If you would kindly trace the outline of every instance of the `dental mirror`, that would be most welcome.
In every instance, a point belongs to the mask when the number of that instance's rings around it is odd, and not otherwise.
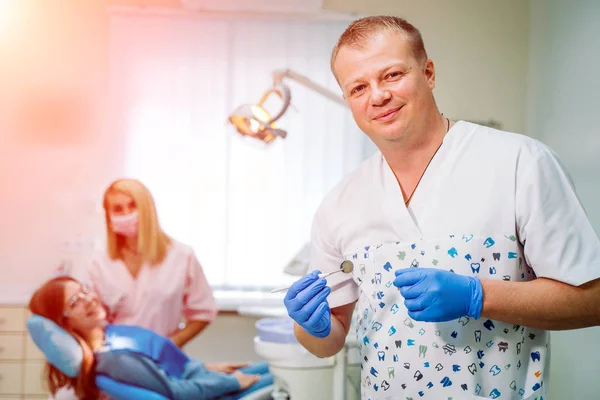
[[[329,276],[339,272],[350,273],[353,271],[354,266],[352,262],[348,260],[344,260],[340,265],[340,266],[339,270],[330,272],[325,274],[318,274],[319,278],[325,278]],[[279,292],[284,291],[290,288],[291,285],[284,287],[275,289],[271,291],[271,293],[275,293]]]

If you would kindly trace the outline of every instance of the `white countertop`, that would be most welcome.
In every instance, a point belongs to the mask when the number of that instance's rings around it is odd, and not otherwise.
[[[251,291],[237,291],[215,290],[214,295],[221,311],[240,311],[241,314],[248,315],[281,315],[284,309],[282,293],[272,294],[267,292]],[[22,284],[0,284],[0,305],[9,306],[26,306],[37,286]]]

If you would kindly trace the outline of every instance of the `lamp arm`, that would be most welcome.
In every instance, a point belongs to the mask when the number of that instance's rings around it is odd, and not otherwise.
[[[306,77],[290,69],[284,69],[280,70],[273,71],[273,77],[276,85],[281,84],[284,77],[289,78],[320,94],[341,105],[347,107],[346,101],[342,97],[338,95],[326,88],[312,81]]]

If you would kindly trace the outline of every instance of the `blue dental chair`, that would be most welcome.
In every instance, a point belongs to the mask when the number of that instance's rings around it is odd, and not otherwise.
[[[74,377],[78,375],[83,357],[83,351],[75,339],[67,332],[52,321],[39,315],[31,315],[27,321],[27,329],[34,343],[44,354],[48,361],[67,376]],[[96,384],[99,390],[116,400],[169,400],[166,396],[143,388],[119,382],[107,376],[96,375]],[[229,396],[228,399],[237,400],[264,400],[272,398],[270,394],[273,389],[272,385],[254,391],[245,395],[242,393],[238,396]]]

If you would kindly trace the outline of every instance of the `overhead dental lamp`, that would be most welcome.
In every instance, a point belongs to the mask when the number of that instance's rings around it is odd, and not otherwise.
[[[234,125],[239,134],[259,140],[267,144],[271,143],[278,137],[283,139],[287,136],[287,132],[277,127],[275,122],[284,115],[290,105],[291,97],[290,88],[283,83],[284,78],[292,79],[312,90],[346,107],[346,103],[342,97],[310,80],[302,75],[289,69],[282,70],[277,70],[273,72],[273,87],[268,89],[263,95],[257,104],[244,104],[235,109],[228,118],[229,122]],[[272,117],[264,107],[264,104],[271,94],[276,94],[281,98],[282,102],[281,109],[275,114]]]

